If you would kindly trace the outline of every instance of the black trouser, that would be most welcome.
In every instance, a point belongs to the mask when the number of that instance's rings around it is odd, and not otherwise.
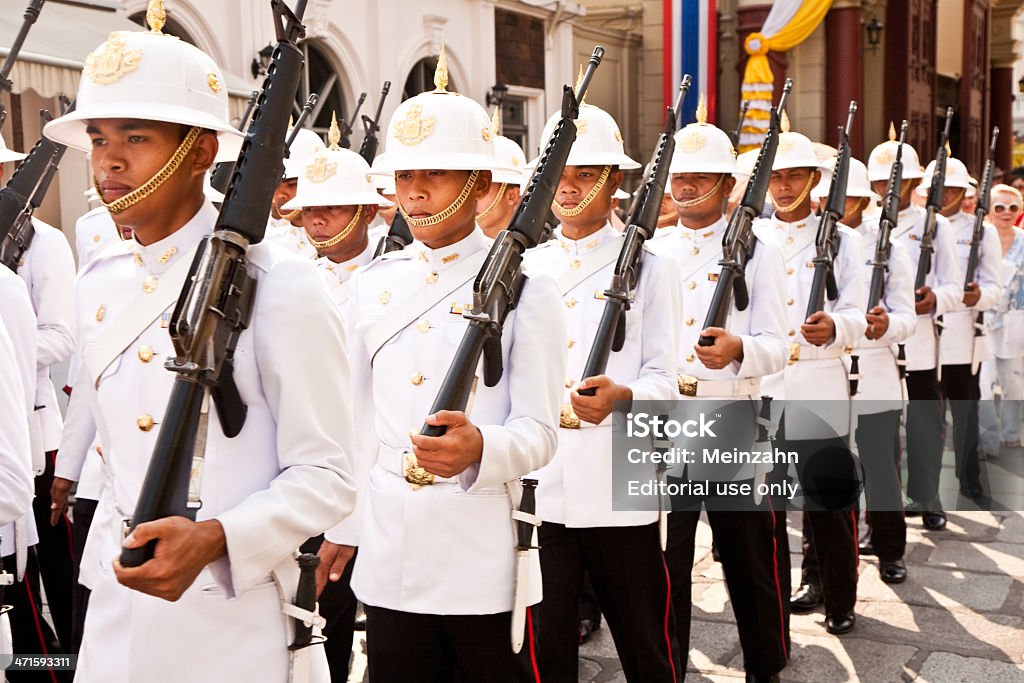
[[[775,541],[773,534],[774,517],[766,504],[763,510],[750,512],[716,510],[713,502],[707,509],[708,518],[718,550],[736,621],[744,657],[744,668],[747,673],[761,677],[769,677],[785,667],[788,657],[784,634],[785,616],[783,603],[788,602],[789,595],[781,592],[779,577],[776,572]],[[689,649],[692,596],[692,573],[696,530],[700,514],[700,503],[694,510],[675,510],[675,503],[669,518],[668,546],[665,555],[670,574],[680,662]],[[677,675],[679,681],[683,680],[685,668],[680,665]]]
[[[42,603],[40,593],[39,567],[34,546],[28,549],[27,564],[23,580],[4,588],[4,603],[12,607],[8,613],[11,627],[14,653],[19,655],[52,656],[64,654],[56,635],[42,615]],[[73,671],[42,670],[38,671],[6,671],[7,679],[12,683],[59,683],[70,682],[73,677]],[[16,560],[13,554],[2,558],[3,566],[12,575],[16,575]]]
[[[776,448],[786,451],[796,451],[799,455],[799,463],[796,467],[805,502],[803,525],[819,541],[812,551],[817,559],[827,614],[839,616],[853,611],[856,601],[857,569],[856,498],[850,489],[849,475],[854,471],[853,459],[843,438],[796,440],[778,439]],[[775,500],[773,506],[775,510],[778,571],[783,589],[791,590],[789,575],[790,570],[789,541],[786,525],[785,500]],[[786,625],[788,633],[788,607]],[[773,473],[780,469],[777,465]]]
[[[510,640],[511,612],[482,615],[440,615],[408,613],[366,605],[369,680],[373,683],[511,683],[518,681],[535,683],[540,680],[531,636],[532,616],[528,614],[526,641],[519,655],[513,653]]]
[[[56,451],[46,452],[44,472],[35,477],[35,496],[33,500],[33,511],[38,531],[39,540],[36,546],[41,577],[46,593],[48,607],[60,642],[66,651],[70,651],[73,642],[72,633],[73,588],[76,562],[73,548],[72,525],[66,514],[62,514],[56,526],[50,525],[50,492],[53,480]]]
[[[580,621],[587,620],[591,621],[594,631],[601,625],[601,610],[588,573],[585,572],[583,582],[581,586],[579,603],[578,608],[578,617]]]
[[[899,432],[900,410],[859,416],[856,440],[865,480],[865,490],[867,506],[866,517],[871,529],[871,542],[880,561],[891,561],[903,558],[906,544],[906,525],[901,494]]]
[[[71,652],[79,653],[84,629],[85,619],[89,600],[90,590],[78,582],[81,558],[98,502],[87,498],[76,497],[72,510],[73,519],[72,526],[72,534],[75,560],[72,613],[72,629]]]
[[[907,494],[912,500],[927,506],[937,503],[944,437],[944,408],[942,390],[936,370],[907,371],[906,380],[909,400],[906,421],[908,470]]]
[[[658,525],[616,527],[568,528],[560,524],[545,522],[538,529],[544,596],[537,610],[537,643],[540,674],[545,683],[576,682],[578,678],[578,660],[579,640],[577,608],[584,571],[588,572],[596,595],[614,640],[626,680],[646,683],[673,682],[678,659],[671,650],[676,631],[672,612],[668,571],[660,547]]]
[[[349,676],[349,666],[354,636],[354,625],[357,603],[350,584],[356,556],[354,555],[345,568],[339,581],[335,582],[328,581],[318,599],[319,614],[327,621],[323,631],[326,641],[324,645],[330,671],[332,683],[346,683]],[[302,553],[317,553],[325,538],[321,535],[307,541],[301,548]]]
[[[946,399],[950,401],[950,410],[952,414],[956,473],[958,480],[964,484],[975,484],[979,483],[980,465],[978,457],[979,425],[978,402],[980,398],[979,376],[972,373],[970,363],[959,365],[944,365],[942,369],[941,388]]]

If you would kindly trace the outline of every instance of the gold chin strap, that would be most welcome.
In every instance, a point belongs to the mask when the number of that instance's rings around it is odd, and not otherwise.
[[[478,220],[486,216],[496,207],[503,197],[507,188],[507,183],[501,183],[497,195],[486,209],[480,213],[476,215],[476,219]]]
[[[682,201],[677,200],[673,193],[671,196],[675,205],[680,208],[691,208],[699,205],[711,199],[718,191],[724,183],[727,174],[721,174],[719,180],[708,192],[701,196],[690,200]]]
[[[782,213],[787,213],[792,211],[800,205],[807,197],[815,184],[814,182],[813,173],[812,173],[807,182],[806,186],[799,196],[789,205],[784,207],[777,204],[773,195],[772,200],[776,211]]]
[[[104,203],[97,178],[93,176],[93,184],[102,205],[113,215],[119,214],[137,204],[152,194],[169,178],[175,173],[191,150],[202,131],[200,127],[193,126],[166,163],[156,174],[145,183],[128,194],[110,203]]]
[[[579,203],[576,207],[569,209],[565,209],[556,200],[554,203],[559,214],[566,217],[574,217],[580,215],[595,199],[606,183],[611,171],[611,165],[604,166],[598,181],[583,199]]]
[[[400,201],[396,202],[401,213],[411,227],[427,227],[437,225],[448,219],[460,210],[468,199],[475,185],[480,173],[480,170],[474,170],[469,177],[463,189],[457,198],[445,209],[438,213],[425,218],[413,218],[406,211]]]
[[[956,198],[948,204],[943,206],[940,211],[943,215],[955,207],[958,207],[966,197],[966,189],[961,187],[961,191]]]
[[[290,222],[294,222],[300,218],[302,214],[302,209],[296,209],[286,214],[281,213],[281,218],[286,220]]]
[[[310,243],[318,250],[330,248],[340,243],[350,235],[357,225],[360,220],[363,209],[363,205],[359,205],[355,214],[348,224],[335,236],[327,240],[319,242],[312,239],[307,230],[307,236]]]

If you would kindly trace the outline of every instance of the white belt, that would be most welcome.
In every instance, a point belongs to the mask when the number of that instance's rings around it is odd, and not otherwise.
[[[437,483],[448,483],[457,481],[457,477],[441,477],[428,473],[417,466],[411,446],[407,448],[397,448],[380,442],[377,453],[377,464],[384,469],[405,479],[414,490]]]
[[[798,361],[837,359],[850,351],[844,347],[833,346],[829,348],[825,348],[817,346],[793,343],[789,345],[790,354],[789,359],[790,366]]]
[[[727,398],[757,396],[760,391],[760,378],[747,378],[735,380],[709,380],[701,379],[688,375],[679,375],[677,379],[679,392],[682,395],[692,397],[713,397],[718,398],[723,397]]]

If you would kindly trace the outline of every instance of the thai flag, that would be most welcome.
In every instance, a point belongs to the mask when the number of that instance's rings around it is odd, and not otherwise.
[[[665,106],[671,106],[674,102],[678,87],[684,74],[689,73],[694,78],[691,90],[684,103],[682,121],[683,125],[694,121],[697,104],[701,93],[705,94],[708,113],[708,122],[716,122],[717,81],[716,76],[717,52],[717,0],[663,0],[663,28],[664,32],[663,67],[663,89]]]

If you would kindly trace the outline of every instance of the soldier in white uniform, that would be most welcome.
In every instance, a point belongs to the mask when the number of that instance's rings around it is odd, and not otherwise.
[[[705,112],[701,105],[696,122],[676,133],[676,150],[672,161],[670,195],[680,228],[665,239],[658,239],[657,248],[672,253],[680,264],[684,317],[681,329],[678,391],[685,400],[695,400],[698,411],[709,412],[712,400],[726,409],[744,412],[750,424],[759,407],[761,377],[782,370],[787,357],[783,295],[785,276],[781,250],[773,241],[758,240],[745,272],[750,301],[743,311],[731,304],[725,328],[703,328],[719,278],[723,236],[728,224],[723,212],[735,182],[735,154],[728,134],[705,122]],[[773,517],[766,501],[752,511],[740,511],[734,500],[693,500],[687,509],[674,509],[669,516],[667,557],[681,654],[688,650],[692,601],[691,594],[695,539],[701,507],[705,505],[724,573],[739,633],[747,681],[770,681],[786,665],[788,654],[784,636],[783,596],[775,567]],[[755,465],[710,466],[699,458],[683,472],[668,472],[682,479],[759,484]],[[698,346],[702,334],[716,339],[712,346]]]
[[[917,320],[914,333],[905,343],[907,369],[906,380],[908,403],[906,420],[907,442],[907,494],[914,502],[907,506],[906,515],[923,513],[924,527],[933,530],[945,529],[946,521],[938,496],[938,481],[943,449],[944,417],[942,392],[938,376],[938,346],[935,329],[935,318],[956,308],[963,297],[963,280],[955,253],[951,227],[945,217],[937,216],[932,267],[923,287],[915,291],[915,309]],[[911,202],[923,175],[917,152],[905,142],[902,151],[903,171],[897,229],[891,239],[904,245],[916,278],[926,210]],[[868,160],[868,174],[874,192],[880,195],[885,192],[898,147],[895,130],[891,126],[888,140],[873,148]]]
[[[972,180],[963,162],[950,156],[947,161],[942,215],[949,219],[961,276],[962,298],[954,308],[942,316],[939,339],[939,360],[942,367],[940,380],[945,398],[949,401],[952,415],[956,471],[961,495],[971,498],[978,498],[985,494],[978,455],[979,427],[978,405],[980,390],[978,371],[981,363],[992,358],[992,348],[980,317],[981,313],[994,308],[1002,296],[1003,288],[1001,276],[1002,249],[995,227],[988,222],[984,223],[976,270],[970,283],[964,283],[976,218],[960,209],[964,199],[972,187]],[[926,194],[934,169],[934,160],[925,171],[925,177],[915,192]]]
[[[839,294],[835,302],[825,297],[824,309],[805,318],[814,270],[816,219],[810,211],[810,192],[819,180],[822,167],[815,155],[811,141],[803,135],[786,131],[781,133],[769,188],[775,210],[772,218],[759,224],[765,238],[774,238],[782,248],[786,266],[787,337],[790,343],[789,361],[784,371],[768,377],[762,382],[762,393],[787,400],[777,448],[800,454],[796,468],[804,500],[804,523],[819,541],[816,548],[824,595],[827,631],[836,635],[853,629],[857,573],[857,544],[854,505],[856,481],[853,459],[847,445],[850,428],[849,388],[842,356],[866,331],[862,240],[857,233],[840,225],[838,254],[833,267]],[[789,583],[788,535],[785,530],[785,499],[776,503],[776,532],[780,578],[786,591]],[[792,609],[803,611],[804,584],[790,602]],[[772,478],[784,475],[784,468],[777,467]],[[829,480],[841,482],[830,486]]]
[[[854,409],[858,417],[855,436],[864,476],[867,501],[866,517],[869,524],[869,540],[861,540],[860,555],[878,555],[879,573],[884,582],[893,584],[905,582],[907,571],[903,558],[906,544],[906,525],[903,511],[900,478],[899,426],[906,398],[898,347],[913,335],[916,324],[913,295],[913,272],[903,243],[892,241],[885,272],[883,295],[877,305],[866,311],[867,332],[854,346],[851,356],[843,358],[853,378],[853,358],[857,364],[856,393],[854,397]],[[863,219],[864,210],[879,199],[871,189],[866,166],[858,160],[850,158],[846,208],[842,224],[857,231],[864,239],[865,285],[870,288],[879,233],[880,213]],[[820,588],[820,579],[813,552],[809,554],[804,566],[804,583]],[[814,547],[814,537],[804,528],[804,547]],[[828,190],[824,189],[818,196],[823,202]]]
[[[318,135],[311,130],[303,128],[298,131],[286,157],[283,177],[274,194],[272,206],[265,239],[301,256],[313,259],[317,258],[317,251],[309,243],[307,236],[299,219],[301,214],[299,210],[288,212],[282,210],[283,205],[295,197],[299,177],[304,171],[310,157],[325,146]]]
[[[350,280],[354,271],[372,261],[376,243],[368,237],[368,226],[376,216],[378,207],[390,205],[376,190],[370,180],[370,167],[358,153],[338,147],[341,136],[335,119],[329,133],[330,147],[319,150],[311,156],[299,179],[296,196],[282,207],[285,212],[301,210],[302,214],[298,219],[304,227],[309,242],[320,254],[314,263],[326,282],[343,321],[347,322]],[[335,557],[335,563],[348,561],[337,577],[326,583],[319,595],[319,608],[327,623],[324,629],[328,659],[333,681],[347,681],[356,613],[356,600],[350,585],[354,553],[346,551]],[[355,548],[359,519],[352,515],[333,534],[339,540],[347,527],[351,534],[350,547]],[[354,437],[360,444],[357,448],[376,448],[376,438],[372,430],[364,427]],[[324,539],[320,535],[302,546],[303,552],[317,553]],[[361,407],[357,404],[353,407],[358,416]]]
[[[666,626],[666,607],[670,602],[669,587],[659,544],[658,511],[613,511],[612,403],[672,399],[676,393],[675,369],[681,312],[675,259],[645,250],[634,298],[625,316],[626,331],[623,349],[611,353],[605,373],[593,377],[582,376],[606,305],[604,290],[608,288],[625,238],[608,223],[613,194],[623,179],[623,170],[641,166],[626,155],[615,119],[596,106],[583,103],[577,121],[578,133],[557,188],[553,209],[560,222],[551,240],[528,253],[529,271],[556,277],[569,324],[569,340],[546,336],[549,344],[568,347],[567,379],[554,377],[562,402],[558,449],[553,462],[536,472],[540,555],[545,597],[536,613],[540,680],[576,680],[578,676],[578,604],[580,588],[586,573],[613,635],[626,681],[674,682],[679,664],[672,660],[672,622]],[[544,150],[561,115],[550,117],[541,137]],[[594,396],[580,395],[580,389],[596,388]]]
[[[174,378],[159,361],[173,352],[166,325],[199,242],[213,228],[217,213],[203,195],[203,177],[217,155],[218,135],[237,135],[227,117],[227,97],[220,69],[198,48],[160,33],[164,18],[159,1],[150,5],[151,32],[116,32],[87,58],[74,112],[50,122],[43,132],[57,142],[90,152],[94,182],[106,207],[133,230],[133,239],[95,259],[79,276],[76,303],[88,381],[76,383],[87,398],[102,444],[107,482],[82,561],[81,580],[93,590],[76,677],[78,681],[148,680],[155,681],[287,680],[315,655],[313,648],[290,653],[292,619],[282,616],[282,601],[292,602],[299,572],[292,555],[301,543],[336,523],[354,507],[354,485],[348,466],[349,382],[342,322],[315,268],[265,243],[247,250],[248,273],[257,280],[250,324],[240,335],[234,355],[234,380],[248,412],[241,433],[228,440],[214,415],[209,416],[202,481],[195,480],[202,503],[195,521],[175,516],[137,526],[126,539],[123,528],[134,509]],[[135,568],[125,568],[117,561],[122,547],[137,547],[156,540],[154,558]]]
[[[492,118],[492,127],[497,133],[494,140],[495,151],[502,163],[513,170],[492,173],[492,183],[489,192],[477,202],[477,222],[487,237],[494,239],[501,230],[507,228],[518,206],[520,197],[520,186],[529,179],[525,176],[526,164],[526,157],[521,147],[514,141],[500,134],[500,110],[496,108]]]
[[[31,420],[33,467],[36,477],[33,505],[34,523],[39,539],[36,549],[40,571],[58,636],[66,649],[71,637],[71,593],[74,562],[71,544],[71,522],[65,515],[50,524],[49,492],[52,484],[54,461],[60,441],[63,423],[57,399],[57,391],[51,376],[51,369],[68,361],[74,348],[75,336],[73,300],[69,293],[73,291],[75,279],[74,257],[67,239],[61,231],[32,217],[33,238],[17,263],[16,272],[26,283],[37,321],[37,376]],[[0,166],[0,182],[4,174]]]
[[[351,585],[367,612],[368,667],[375,681],[450,680],[457,674],[465,681],[535,680],[530,645],[514,657],[509,638],[513,600],[514,537],[507,484],[547,463],[555,453],[561,381],[565,378],[564,354],[551,352],[550,341],[567,335],[556,286],[550,276],[529,277],[517,305],[505,321],[501,344],[504,373],[493,388],[478,382],[468,411],[429,412],[468,324],[462,313],[473,301],[472,284],[487,255],[486,238],[475,223],[476,201],[490,189],[490,170],[502,170],[495,155],[490,120],[481,105],[447,90],[446,60],[440,58],[433,91],[417,95],[399,105],[388,126],[386,153],[375,161],[374,172],[395,173],[398,205],[416,240],[406,249],[387,254],[357,272],[350,281],[349,321],[356,404],[373,413],[359,422],[373,425],[378,441],[375,449],[359,449],[361,529],[357,540],[331,529],[320,552],[323,572],[336,573],[332,559],[348,545],[360,546]],[[447,428],[444,437],[421,436],[423,423]],[[528,604],[540,601],[538,590]]]

